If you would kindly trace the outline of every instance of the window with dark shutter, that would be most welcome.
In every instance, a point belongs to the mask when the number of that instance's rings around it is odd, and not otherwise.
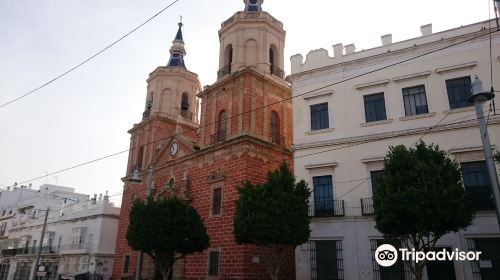
[[[475,210],[494,210],[494,203],[493,198],[492,189],[487,168],[485,161],[478,161],[476,162],[467,162],[461,163],[462,174],[465,191],[469,198]]]
[[[271,141],[272,143],[283,144],[280,140],[281,140],[280,130],[279,116],[277,112],[276,111],[272,111],[270,117],[270,127]]]
[[[217,141],[215,142],[220,142],[225,140],[226,138],[227,117],[225,110],[221,110],[218,116],[217,125],[217,136],[216,134]]]
[[[222,188],[217,188],[213,190],[212,210],[212,215],[219,215],[221,212]]]
[[[125,257],[124,255],[123,271],[123,273],[128,273],[129,271],[130,260],[130,256],[128,255],[127,255]]]
[[[329,128],[328,103],[320,103],[322,104],[310,105],[311,121],[311,130],[316,130]]]
[[[379,170],[375,171],[370,171],[370,177],[372,189],[372,195],[375,195],[380,186],[380,184],[383,174],[383,170]]]
[[[470,76],[461,77],[447,80],[446,81],[446,86],[450,109],[455,109],[474,105],[474,103],[470,103],[466,101],[468,97],[472,94],[471,91],[471,80]]]
[[[402,88],[404,102],[405,114],[406,116],[410,116],[428,113],[428,106],[426,97],[425,86],[423,85],[413,86],[415,87]]]
[[[219,262],[220,252],[218,251],[210,251],[209,256],[209,268],[208,275],[211,276],[218,276],[219,274]]]
[[[382,120],[387,120],[386,113],[384,93],[378,93],[376,94],[366,95],[362,97],[364,98],[365,116],[366,122],[370,122]]]
[[[137,164],[136,164],[138,169],[142,169],[143,160],[144,154],[144,147],[142,146],[140,146],[137,155]]]

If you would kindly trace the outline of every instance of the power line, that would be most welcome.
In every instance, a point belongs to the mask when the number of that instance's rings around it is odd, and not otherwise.
[[[341,195],[340,195],[336,198],[339,199],[345,196],[361,186],[367,181],[372,178],[370,177],[372,176],[365,178],[361,179],[362,181],[353,187],[349,189]],[[426,131],[426,133],[419,138],[412,146],[414,145],[424,137],[425,137],[432,127],[430,129]],[[444,118],[441,119],[437,124],[433,126],[435,128],[441,122],[445,119],[446,116],[447,116],[450,114],[447,114]],[[472,120],[464,120],[466,121],[461,121],[463,122],[467,122]],[[457,124],[456,122],[454,123],[449,123],[452,125]],[[459,121],[458,123],[460,123]],[[353,179],[352,181],[354,181]]]
[[[473,120],[477,120],[479,118],[472,118],[474,119],[465,120],[458,122],[453,122],[447,123],[440,125],[437,124],[426,129],[421,131],[415,131],[398,134],[395,134],[384,137],[377,139],[360,140],[359,142],[355,142],[351,144],[345,145],[347,146],[338,147],[326,150],[315,152],[294,157],[294,159],[320,154],[333,151],[356,146],[368,143],[389,139],[401,137],[414,135],[418,135],[423,133],[424,135],[422,136],[413,144],[410,147],[420,140],[426,135],[433,129],[444,127],[452,125],[456,125],[462,123],[469,122]],[[437,123],[441,122],[445,118],[443,118]],[[464,118],[458,118],[459,120]],[[320,147],[314,147],[317,148],[322,148]]]
[[[26,93],[20,96],[0,105],[0,109],[19,100],[32,94],[36,92],[70,73],[77,69],[96,57],[109,49],[133,33],[165,11],[180,0],[175,0],[155,14],[139,25],[127,33],[104,48],[83,61],[66,71],[45,83]]]
[[[231,116],[225,118],[224,121],[226,122],[234,118],[273,106],[298,97],[302,96],[339,84],[361,77],[383,70],[405,63],[409,61],[453,47],[488,35],[492,33],[500,32],[500,30],[491,31],[491,28],[488,33],[483,34],[458,42],[453,43],[447,46],[435,49],[425,53],[417,55],[413,57],[401,60],[397,62],[357,75],[345,79],[299,94],[259,107]],[[57,171],[48,174],[23,181],[20,184],[26,183],[57,174],[89,164],[127,152],[132,151],[140,147],[134,147],[85,162]],[[211,126],[218,122],[210,122],[196,128],[188,129],[185,131],[173,134],[165,138],[146,143],[142,146],[146,146],[154,144],[158,142],[163,142],[187,132],[192,132],[202,128]],[[172,5],[179,0],[169,5]]]

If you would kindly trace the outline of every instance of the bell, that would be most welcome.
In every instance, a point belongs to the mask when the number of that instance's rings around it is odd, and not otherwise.
[[[138,168],[134,169],[132,177],[129,180],[129,182],[135,183],[139,183],[142,182],[141,175],[140,177],[140,172]]]

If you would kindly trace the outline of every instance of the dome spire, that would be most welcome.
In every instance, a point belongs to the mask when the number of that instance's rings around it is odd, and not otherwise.
[[[262,10],[261,6],[264,0],[244,0],[245,6],[245,12],[261,12]]]
[[[174,67],[181,67],[185,69],[186,69],[184,62],[183,56],[187,54],[184,48],[184,44],[182,32],[182,16],[180,17],[180,21],[178,24],[179,27],[175,37],[173,41],[172,42],[172,46],[170,49],[170,58],[168,64],[167,62],[167,66]]]

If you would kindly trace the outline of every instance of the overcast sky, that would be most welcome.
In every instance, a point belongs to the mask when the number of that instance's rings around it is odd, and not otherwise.
[[[202,86],[213,83],[217,77],[219,48],[218,31],[222,22],[244,7],[243,0],[179,0],[176,4],[139,30],[104,53],[65,77],[27,97],[0,109],[0,187],[28,180],[117,152],[128,149],[130,136],[126,131],[141,120],[145,99],[147,77],[156,67],[167,63],[171,44],[176,32],[179,15],[183,17],[183,32],[187,54],[185,61],[189,70],[198,73]],[[84,60],[134,28],[174,0],[15,0],[0,0],[0,104],[7,102],[39,86]],[[300,52],[305,57],[309,51],[324,47],[332,55],[332,44],[355,44],[357,50],[380,46],[380,35],[392,33],[394,42],[420,36],[420,25],[432,23],[434,33],[488,19],[488,4],[492,0],[412,0],[350,1],[314,0],[303,1],[265,0],[263,9],[282,21],[287,34],[285,49],[285,73],[290,74],[289,57]],[[120,193],[123,185],[120,178],[124,176],[128,152],[110,158],[31,182],[35,188],[44,183],[64,185],[86,194],[103,193],[108,190],[110,194]],[[114,196],[114,201],[119,203],[120,197]]]

